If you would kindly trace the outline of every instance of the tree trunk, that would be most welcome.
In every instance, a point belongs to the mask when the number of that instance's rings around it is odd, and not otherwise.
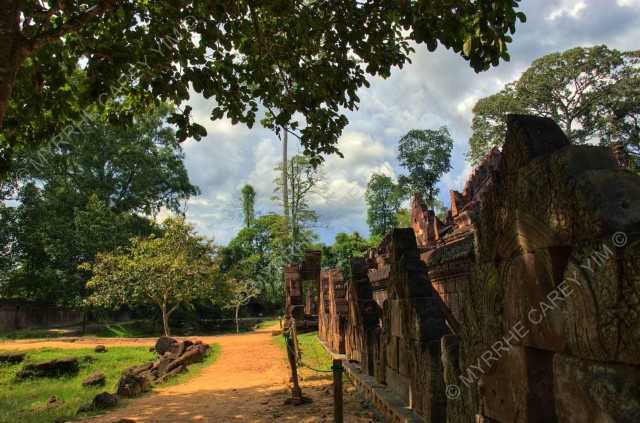
[[[87,315],[88,314],[86,310],[83,310],[82,330],[82,336],[84,336],[86,335],[86,331]]]
[[[27,56],[26,51],[22,46],[23,37],[20,32],[20,9],[18,0],[0,0],[0,128],[6,115],[9,99],[12,92],[19,68]]]
[[[164,335],[167,336],[171,336],[170,334],[170,330],[168,320],[168,315],[166,305],[163,305],[161,308],[163,321]]]
[[[239,323],[239,313],[240,305],[237,305],[235,311],[235,317],[236,329],[236,333],[239,333],[239,328],[240,330]]]
[[[288,194],[288,183],[287,160],[288,138],[287,140],[288,134],[285,128],[283,126],[282,151],[282,174],[283,214],[285,218],[285,226],[288,222],[289,211]]]

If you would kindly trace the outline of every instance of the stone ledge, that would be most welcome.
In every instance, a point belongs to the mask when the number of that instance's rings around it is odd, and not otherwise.
[[[387,422],[402,423],[425,423],[423,419],[417,415],[405,404],[401,401],[393,394],[387,390],[386,386],[376,382],[374,378],[361,372],[357,365],[349,362],[346,355],[337,353],[325,342],[319,338],[317,338],[333,359],[339,359],[343,361],[343,365],[347,373],[357,386],[360,391],[366,396],[369,401],[386,420]]]

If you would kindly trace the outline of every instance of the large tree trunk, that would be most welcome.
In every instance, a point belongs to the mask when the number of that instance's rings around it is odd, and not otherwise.
[[[0,0],[0,128],[5,117],[8,106],[8,102],[16,80],[18,69],[27,57],[27,51],[22,47],[23,39],[20,29],[20,15],[19,0]]]

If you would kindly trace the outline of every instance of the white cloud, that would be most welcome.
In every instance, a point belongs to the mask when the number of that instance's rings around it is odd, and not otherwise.
[[[573,0],[564,0],[559,2],[559,7],[556,8],[549,13],[548,18],[550,20],[554,20],[564,15],[567,15],[575,19],[579,17],[581,11],[585,9],[587,6],[584,0],[577,1]]]
[[[620,6],[627,7],[635,8],[636,9],[640,9],[640,0],[617,0],[617,4]]]

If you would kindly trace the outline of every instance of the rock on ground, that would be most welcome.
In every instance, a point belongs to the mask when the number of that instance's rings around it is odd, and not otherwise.
[[[98,386],[104,386],[105,384],[105,375],[101,373],[97,373],[97,374],[90,375],[83,379],[82,383],[83,387]]]
[[[179,365],[163,375],[157,379],[157,382],[160,383],[164,382],[178,374],[188,372],[188,371],[187,367],[183,365]]]
[[[25,356],[25,352],[8,352],[6,353],[0,354],[0,362],[14,364],[22,362]]]
[[[47,403],[47,407],[51,408],[60,406],[66,403],[65,402],[65,401],[54,395],[49,397]]]
[[[121,378],[118,382],[117,387],[117,394],[122,397],[127,397],[132,398],[137,396],[141,393],[145,392],[150,387],[150,382],[148,378],[140,376],[132,375],[126,375]]]
[[[189,365],[202,362],[206,356],[207,348],[203,343],[198,345],[193,345],[187,348],[183,355],[181,357],[182,362],[186,365]]]
[[[170,337],[162,336],[157,340],[155,347],[156,352],[162,357],[166,352],[173,353],[177,351],[178,341]]]
[[[22,370],[17,373],[16,377],[19,379],[24,379],[32,377],[53,377],[65,374],[74,374],[78,372],[78,360],[74,357],[67,357],[65,358],[50,360],[38,363],[25,365]]]
[[[105,391],[105,392],[99,394],[94,397],[90,407],[91,410],[100,409],[111,408],[115,407],[118,403],[119,399],[117,395],[109,393]]]

